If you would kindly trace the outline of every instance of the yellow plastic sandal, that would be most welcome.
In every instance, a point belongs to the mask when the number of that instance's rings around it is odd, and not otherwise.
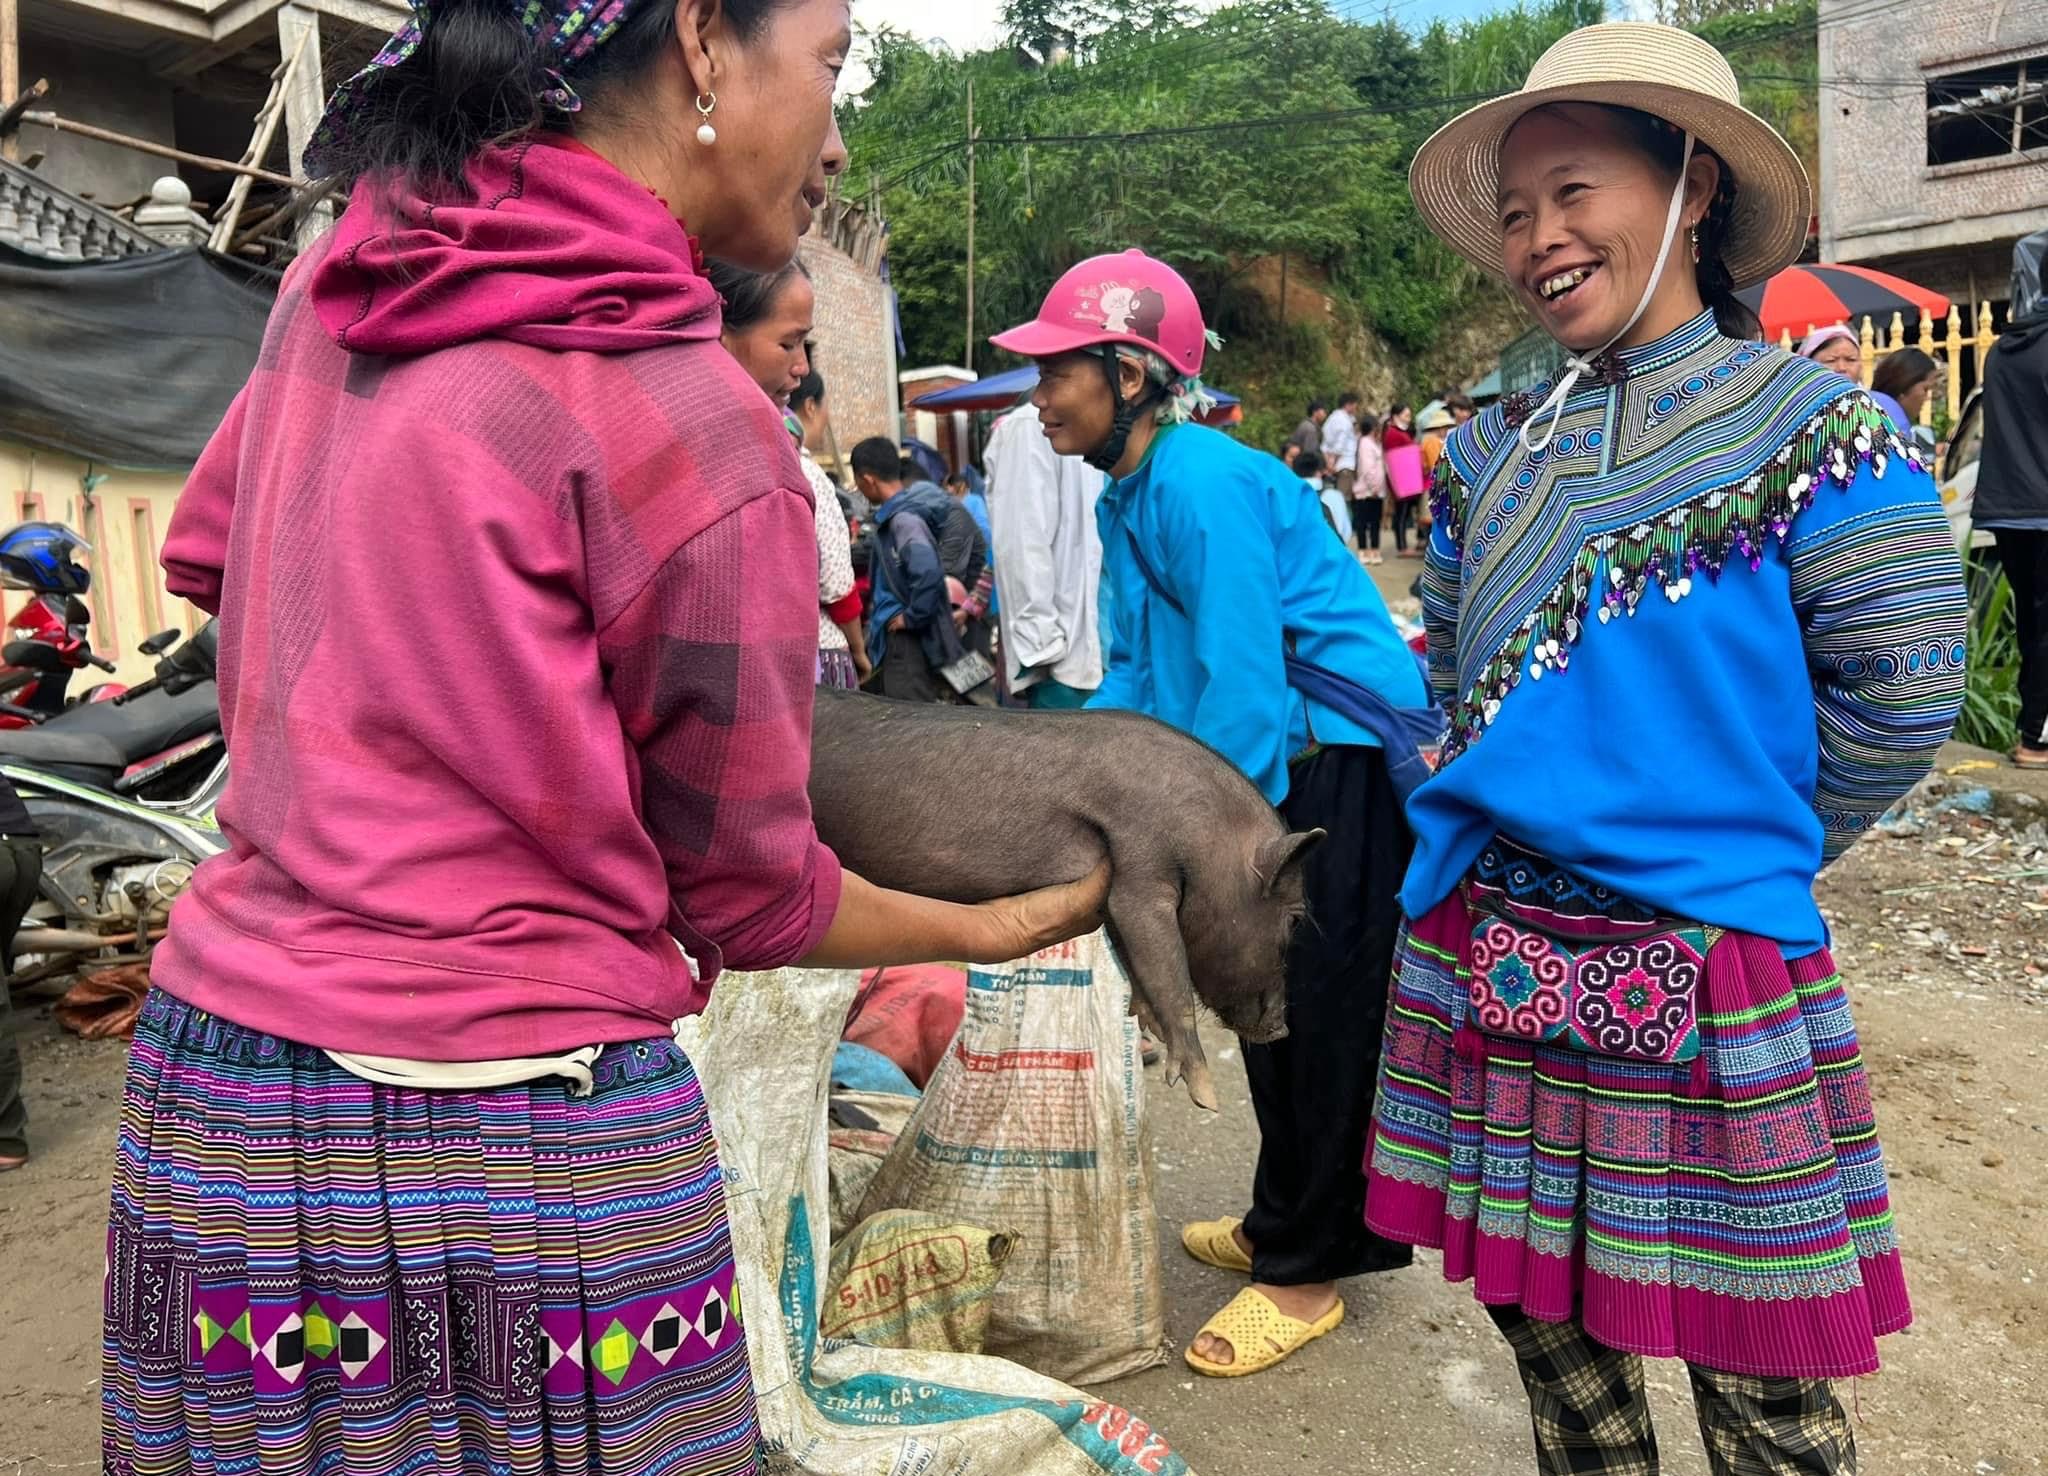
[[[1211,1377],[1242,1377],[1274,1367],[1307,1343],[1335,1329],[1343,1321],[1344,1307],[1340,1299],[1324,1316],[1312,1324],[1287,1316],[1264,1294],[1248,1286],[1206,1322],[1200,1331],[1230,1343],[1235,1359],[1229,1364],[1218,1364],[1195,1354],[1192,1341],[1184,1353],[1185,1362],[1195,1371]]]
[[[1194,1259],[1222,1270],[1246,1274],[1252,1271],[1251,1261],[1232,1234],[1243,1222],[1237,1217],[1226,1217],[1216,1220],[1190,1223],[1184,1226],[1181,1239],[1184,1248]]]

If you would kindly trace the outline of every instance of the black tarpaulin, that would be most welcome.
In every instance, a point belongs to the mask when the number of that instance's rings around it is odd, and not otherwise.
[[[255,363],[276,287],[276,275],[193,248],[150,252],[110,262],[50,263],[0,246],[0,437],[116,467],[176,471],[191,467]]]

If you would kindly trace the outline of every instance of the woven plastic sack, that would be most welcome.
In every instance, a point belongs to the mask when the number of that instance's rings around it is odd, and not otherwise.
[[[977,1226],[955,1224],[916,1211],[885,1211],[864,1221],[833,1246],[827,1290],[820,1315],[823,1335],[881,1347],[976,1353],[983,1351],[991,1294],[1014,1245],[1014,1237]]]
[[[1187,1476],[1188,1466],[1149,1425],[1112,1405],[1000,1358],[879,1348],[825,1339],[818,1330],[826,1246],[827,1099],[831,1058],[859,977],[851,971],[783,971],[721,978],[705,1016],[684,1022],[678,1037],[697,1069],[711,1113],[724,1169],[739,1291],[762,1432],[764,1476],[852,1476],[920,1472],[975,1476]]]
[[[1007,965],[969,969],[966,1010],[959,1033],[861,1204],[861,1217],[892,1208],[914,1209],[952,1221],[1002,1227],[1020,1238],[993,1298],[986,1350],[1063,1380],[1083,1384],[1110,1380],[1165,1361],[1164,1313],[1137,1029],[1129,1013],[1130,987],[1100,932]]]

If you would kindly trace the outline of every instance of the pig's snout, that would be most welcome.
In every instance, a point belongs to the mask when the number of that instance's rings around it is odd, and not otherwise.
[[[1288,1033],[1286,1014],[1286,995],[1283,987],[1261,995],[1257,1026],[1248,1038],[1257,1043],[1270,1043],[1285,1038]]]
[[[1239,1001],[1225,1018],[1225,1023],[1246,1041],[1263,1044],[1280,1040],[1287,1035],[1285,992],[1283,987]]]

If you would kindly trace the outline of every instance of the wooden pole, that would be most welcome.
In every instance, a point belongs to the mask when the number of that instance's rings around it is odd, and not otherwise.
[[[18,0],[0,0],[0,108],[16,102],[20,92],[19,13]],[[12,162],[20,157],[18,136],[11,132],[0,140],[0,156]]]
[[[96,126],[68,120],[48,111],[30,111],[22,114],[22,121],[62,132],[70,133],[129,148],[136,151],[212,170],[249,177],[288,188],[300,188],[304,182],[260,168],[189,152]]]
[[[31,105],[46,96],[51,91],[47,79],[39,78],[36,82],[0,108],[0,140],[12,140]]]
[[[976,162],[973,82],[971,78],[966,83],[967,173],[967,208],[964,366],[971,371],[974,364],[975,332],[975,238],[976,216]]]
[[[296,176],[305,177],[304,155],[312,140],[326,104],[319,13],[288,2],[278,9],[276,17],[281,55],[303,53],[285,80],[281,97],[286,130],[290,168]],[[333,204],[324,201],[301,213],[294,234],[294,245],[302,252],[334,223]]]
[[[273,73],[271,89],[258,115],[253,137],[242,162],[256,166],[266,156],[284,111],[283,96],[314,32],[309,29],[302,31],[297,45]],[[252,182],[247,175],[236,177],[209,241],[210,248],[216,252],[226,252],[233,241]]]

